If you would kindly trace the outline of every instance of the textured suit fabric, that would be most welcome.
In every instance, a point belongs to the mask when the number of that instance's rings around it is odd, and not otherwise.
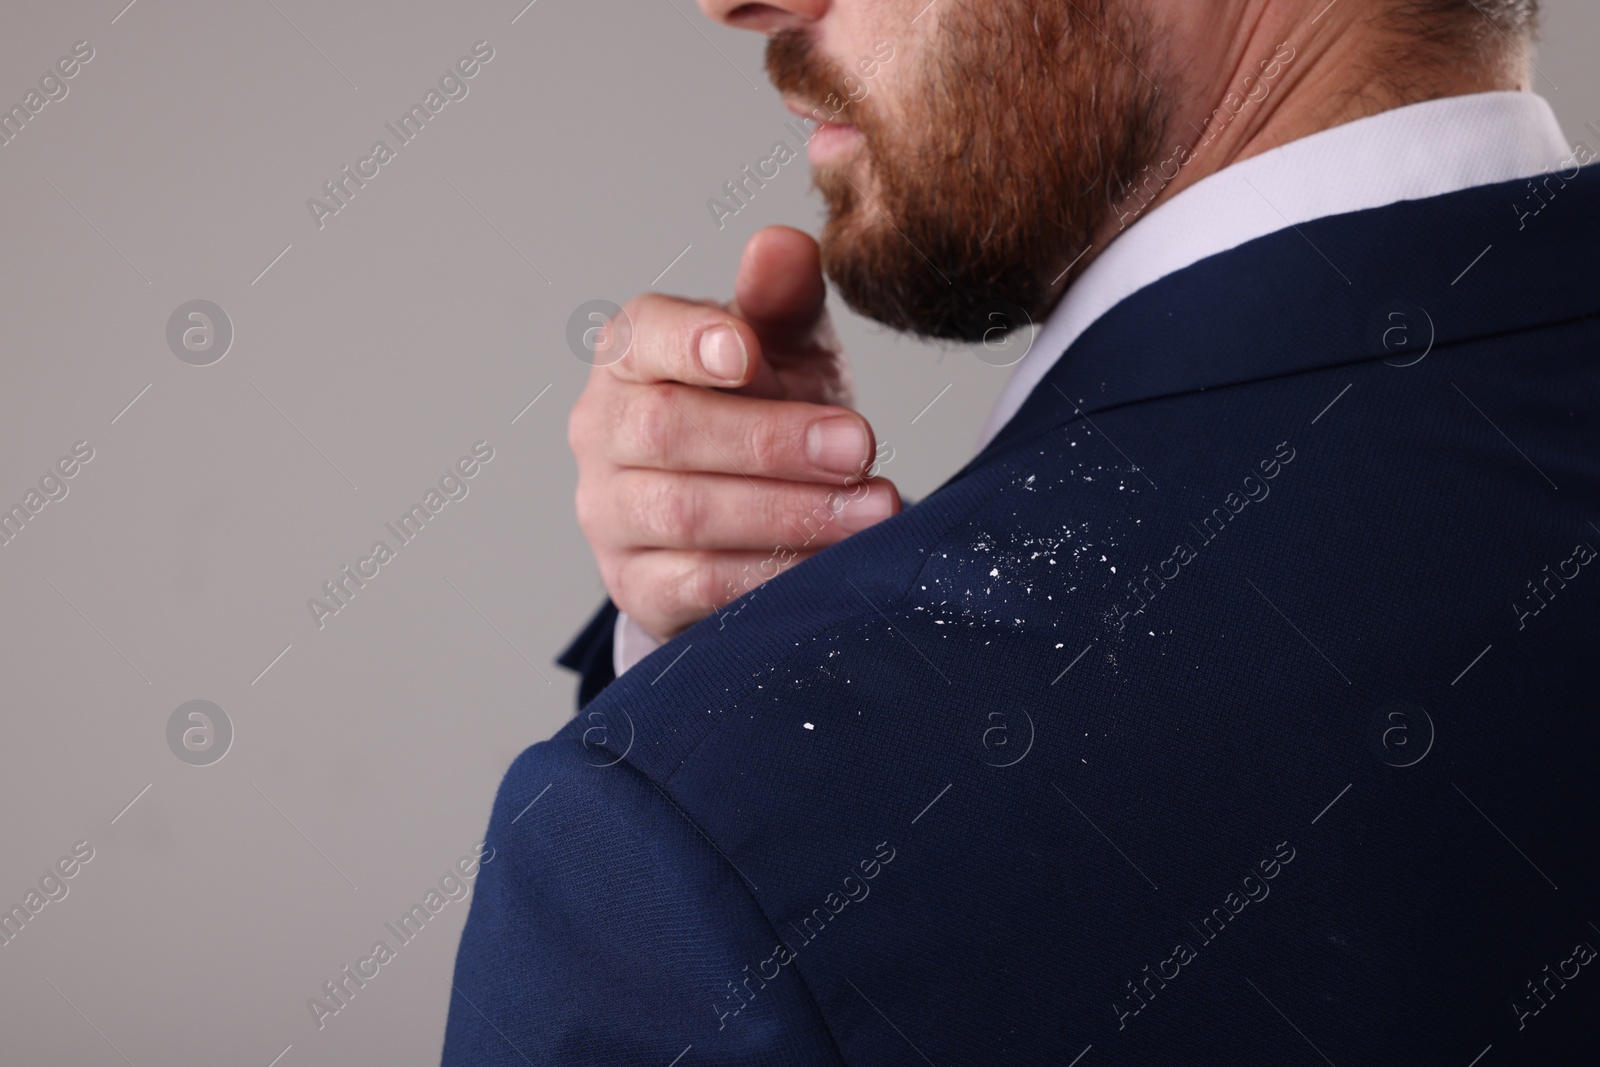
[[[444,1059],[447,1064],[1023,1064],[1456,1063],[1592,1063],[1600,1035],[1600,862],[1592,839],[1600,814],[1600,307],[1600,173],[1590,169],[1546,185],[1547,208],[1528,218],[1522,181],[1319,220],[1203,261],[1131,296],[1080,337],[987,450],[925,502],[808,560],[749,596],[736,616],[706,619],[604,689],[569,726],[519,757],[503,781],[487,833],[497,861],[485,866],[459,953]]]

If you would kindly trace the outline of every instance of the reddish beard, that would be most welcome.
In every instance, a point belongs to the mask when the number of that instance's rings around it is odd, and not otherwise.
[[[846,104],[837,119],[861,130],[865,149],[853,162],[813,173],[830,213],[821,239],[823,267],[850,307],[895,329],[931,337],[977,341],[1001,319],[1016,326],[1020,311],[1036,319],[1046,314],[1056,276],[1088,246],[1120,191],[1157,155],[1166,123],[1160,92],[1146,79],[1150,34],[1124,0],[956,0],[941,10],[938,36],[920,73],[896,88],[905,122],[892,122],[872,94]],[[780,91],[814,105],[845,92],[845,72],[801,30],[783,30],[770,38],[766,59],[770,79]]]

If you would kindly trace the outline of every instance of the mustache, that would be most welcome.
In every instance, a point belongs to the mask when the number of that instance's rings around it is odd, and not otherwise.
[[[823,112],[829,121],[862,126],[864,96],[853,100],[847,89],[847,75],[842,67],[820,51],[809,34],[800,28],[787,28],[769,37],[765,55],[765,64],[769,80],[780,93],[801,100],[815,112]],[[839,103],[837,109],[826,103],[831,97]]]

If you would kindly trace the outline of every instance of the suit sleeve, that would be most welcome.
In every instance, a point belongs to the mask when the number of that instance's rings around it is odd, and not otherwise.
[[[580,711],[616,678],[613,663],[614,633],[619,611],[609,598],[556,660],[559,664],[579,674],[578,707]]]
[[[620,1065],[665,1067],[692,1045],[684,1065],[843,1065],[803,979],[789,966],[776,981],[744,983],[774,952],[778,939],[742,877],[656,785],[624,761],[606,767],[610,754],[584,745],[568,731],[521,754],[501,784],[486,840],[493,857],[482,865],[456,964],[443,1059],[445,1067]]]

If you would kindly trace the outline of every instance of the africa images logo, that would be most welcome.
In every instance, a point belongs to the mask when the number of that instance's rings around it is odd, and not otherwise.
[[[360,958],[352,965],[344,965],[334,977],[324,982],[320,995],[309,997],[306,1003],[318,1030],[324,1029],[328,1018],[335,1016],[348,1007],[358,992],[382,973],[382,968],[397,958],[399,950],[420,936],[427,924],[451,903],[466,900],[472,892],[475,879],[483,866],[495,858],[495,849],[480,841],[469,854],[463,855],[438,878],[437,888],[429,887],[420,902],[414,904],[395,921],[384,923],[384,929],[395,939],[392,946],[387,938],[375,941],[369,954]]]
[[[893,44],[880,40],[874,47],[872,55],[859,59],[856,66],[862,77],[845,76],[841,91],[833,91],[796,125],[792,120],[784,123],[784,130],[793,135],[803,150],[808,145],[817,128],[835,120],[849,104],[857,104],[870,95],[870,82],[895,56]],[[754,173],[748,163],[742,167],[737,177],[723,183],[722,194],[728,199],[708,198],[706,206],[719,231],[725,228],[727,219],[737,215],[754,199],[757,191],[779,176],[783,167],[799,157],[799,152],[788,144],[787,140],[780,139],[774,142],[768,155],[756,163]]]
[[[728,1019],[736,1017],[756,999],[757,993],[779,977],[784,967],[794,962],[804,948],[820,936],[830,921],[838,916],[852,903],[863,903],[871,893],[870,881],[878,876],[895,858],[897,852],[887,840],[877,844],[871,857],[863,859],[840,880],[838,889],[828,891],[822,903],[800,918],[798,927],[792,919],[786,923],[787,931],[780,931],[773,953],[756,965],[754,975],[749,964],[742,969],[742,981],[729,979],[723,1004],[712,1005],[719,1022],[718,1030],[725,1029]]]
[[[65,100],[70,90],[67,82],[78,74],[95,56],[95,50],[85,39],[73,44],[71,54],[62,56],[38,79],[38,89],[29,89],[18,104],[13,104],[8,110],[0,111],[0,147],[7,145],[24,131],[28,123],[35,121],[49,103]]]
[[[484,439],[473,444],[470,455],[463,456],[438,479],[437,489],[430,487],[419,502],[414,504],[396,520],[383,523],[396,542],[395,547],[382,539],[375,541],[368,555],[358,558],[353,573],[349,564],[344,565],[334,578],[323,583],[322,590],[327,600],[311,597],[305,602],[318,631],[324,628],[326,618],[339,614],[367,584],[381,573],[381,568],[398,557],[398,548],[410,544],[449,503],[465,499],[470,491],[470,481],[496,456],[493,447]]]
[[[68,484],[95,455],[93,447],[85,440],[79,440],[73,445],[70,455],[64,455],[37,480],[38,488],[29,487],[19,502],[6,507],[0,504],[0,546],[9,545],[44,509],[49,503],[65,499],[71,489]]]
[[[468,84],[495,55],[494,49],[483,39],[472,46],[470,55],[463,56],[438,79],[438,89],[430,87],[420,103],[414,103],[396,122],[385,122],[385,127],[396,140],[395,147],[382,139],[375,141],[368,155],[357,160],[354,171],[346,164],[338,177],[323,184],[327,200],[312,197],[307,199],[306,205],[319,231],[325,227],[327,218],[337,214],[353,200],[358,190],[365,188],[366,182],[377,177],[383,167],[397,158],[398,148],[408,144],[419,135],[430,120],[441,113],[448,103],[465,99],[471,90]]]

